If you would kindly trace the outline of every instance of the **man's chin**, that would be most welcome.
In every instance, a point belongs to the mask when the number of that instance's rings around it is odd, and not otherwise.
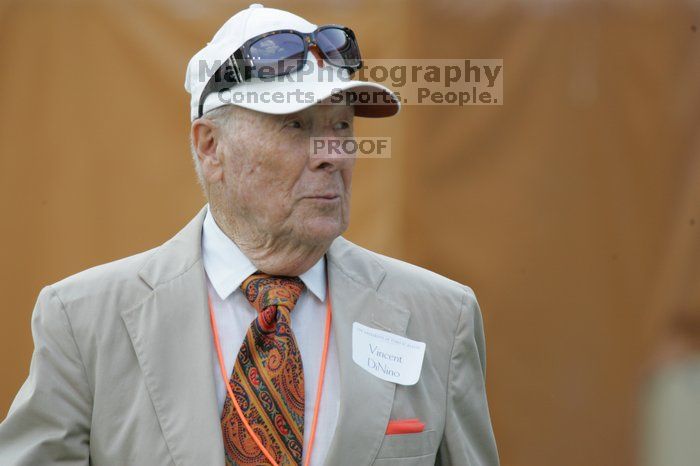
[[[318,244],[329,243],[342,234],[347,228],[347,222],[343,222],[337,218],[318,217],[313,219],[306,219],[303,227],[300,232],[301,240],[308,244]]]

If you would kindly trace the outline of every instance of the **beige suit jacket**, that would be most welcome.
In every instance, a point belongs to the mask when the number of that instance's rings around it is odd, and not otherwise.
[[[201,255],[201,234],[205,208],[180,232],[160,247],[76,274],[41,290],[31,319],[35,346],[29,374],[0,427],[0,465],[179,465],[224,466],[224,452],[215,393],[214,351],[208,312],[205,275]],[[339,356],[340,402],[338,422],[325,464],[330,466],[411,465],[497,466],[499,462],[485,394],[485,344],[479,307],[472,289],[425,270],[366,250],[340,237],[333,242],[327,254],[333,313],[332,324]],[[352,361],[352,322],[355,322],[427,343],[420,381],[412,386],[397,385],[371,375]],[[418,418],[427,425],[421,434],[384,435],[389,419]]]

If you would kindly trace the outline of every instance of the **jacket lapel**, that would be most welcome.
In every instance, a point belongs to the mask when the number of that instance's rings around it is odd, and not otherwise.
[[[124,311],[122,315],[143,373],[146,384],[174,463],[178,465],[199,464],[224,465],[224,451],[215,391],[214,354],[207,302],[205,274],[201,259],[201,230],[206,208],[204,208],[182,231],[159,248],[138,274],[154,290],[143,302],[134,308]]]
[[[333,312],[332,325],[336,343],[339,365],[340,387],[340,408],[337,426],[325,461],[327,465],[346,464],[350,457],[353,465],[371,465],[381,445],[389,419],[394,398],[395,384],[375,377],[354,363],[352,359],[352,324],[356,322],[404,336],[411,313],[381,299],[376,292],[385,275],[385,271],[374,257],[341,237],[335,240],[328,252],[328,270]]]

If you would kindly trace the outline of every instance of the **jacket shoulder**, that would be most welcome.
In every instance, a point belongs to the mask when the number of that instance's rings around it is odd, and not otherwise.
[[[84,270],[48,286],[54,293],[70,317],[82,317],[88,315],[117,315],[121,311],[131,308],[143,302],[158,285],[173,278],[200,260],[202,223],[207,210],[205,205],[184,228],[166,242],[154,248],[123,258]]]
[[[472,288],[425,268],[391,257],[374,252],[368,251],[369,253],[373,254],[382,265],[387,273],[383,284],[388,285],[397,285],[404,281],[408,282],[413,286],[419,286],[419,291],[428,292],[426,291],[436,292],[449,295],[455,295],[463,296],[465,292],[470,295],[474,295]]]
[[[358,262],[373,263],[373,268],[381,270],[381,278],[377,291],[379,295],[397,303],[402,306],[435,308],[436,305],[441,309],[441,313],[446,313],[455,318],[461,308],[469,308],[476,303],[476,295],[471,287],[448,278],[425,268],[363,248],[347,240],[343,239],[348,256],[355,256]]]
[[[115,307],[122,309],[136,304],[150,291],[150,287],[140,278],[138,272],[148,260],[160,247],[156,247],[136,254],[89,268],[69,276],[49,285],[61,303],[67,311],[75,310],[84,305],[100,302],[104,304],[111,304]],[[100,306],[103,310],[105,306]]]

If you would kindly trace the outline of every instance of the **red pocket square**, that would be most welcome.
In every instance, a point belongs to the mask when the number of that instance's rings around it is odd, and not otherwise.
[[[419,433],[424,431],[425,424],[421,422],[416,418],[411,419],[404,419],[390,420],[387,427],[386,431],[386,435],[398,434]]]

